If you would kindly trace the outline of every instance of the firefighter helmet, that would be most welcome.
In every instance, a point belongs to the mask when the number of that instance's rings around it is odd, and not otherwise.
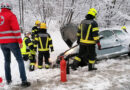
[[[41,24],[40,23],[40,21],[38,19],[35,23],[35,25]]]
[[[6,8],[11,10],[12,9],[12,5],[8,3],[1,3],[1,4],[0,8],[3,9],[1,8]]]
[[[40,25],[40,29],[47,29],[47,28],[45,23],[41,23]]]
[[[94,8],[90,8],[88,12],[88,14],[92,15],[92,16],[96,17],[97,13],[97,10]]]
[[[126,27],[124,26],[121,28],[126,30]]]

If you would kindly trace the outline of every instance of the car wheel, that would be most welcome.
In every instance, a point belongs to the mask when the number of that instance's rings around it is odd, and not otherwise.
[[[130,56],[130,52],[129,51],[128,56]]]

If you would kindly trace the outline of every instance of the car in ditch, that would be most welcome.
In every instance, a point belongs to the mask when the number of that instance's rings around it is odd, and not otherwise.
[[[99,60],[104,59],[117,57],[122,55],[126,55],[126,54],[130,56],[130,35],[122,30],[112,29],[106,29],[108,30],[103,30],[99,32],[100,38],[100,42],[102,47],[101,50],[98,50],[97,44],[96,46],[97,60]],[[61,59],[60,58],[62,55],[65,59],[66,60],[70,63],[72,63],[75,56],[78,54],[79,50],[79,45],[76,45],[74,46],[62,53],[57,57],[57,63],[58,65]]]

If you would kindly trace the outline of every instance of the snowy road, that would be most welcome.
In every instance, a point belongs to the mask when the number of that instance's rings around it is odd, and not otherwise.
[[[27,69],[28,80],[32,82],[32,86],[28,88],[25,88],[15,87],[16,84],[20,84],[20,83],[19,79],[14,80],[14,82],[9,86],[5,85],[5,87],[4,88],[0,88],[0,90],[37,90],[130,90],[130,58],[127,56],[124,57],[115,59],[112,59],[100,61],[97,65],[96,63],[96,67],[98,67],[98,69],[97,71],[89,72],[86,70],[88,69],[87,66],[82,68],[80,66],[79,69],[76,71],[72,71],[71,69],[71,74],[67,76],[67,80],[69,80],[65,83],[61,83],[60,80],[60,73],[59,69],[53,69],[45,70],[47,69],[39,70],[37,68],[37,70],[33,72],[29,72]],[[27,63],[26,64],[27,66]]]

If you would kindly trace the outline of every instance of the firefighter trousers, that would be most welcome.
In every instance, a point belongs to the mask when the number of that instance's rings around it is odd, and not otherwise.
[[[25,60],[26,62],[29,58],[30,62],[31,65],[32,63],[35,64],[36,62],[35,55],[23,55],[24,62]]]
[[[43,57],[44,55],[45,63],[46,64],[50,65],[49,61],[50,55],[49,51],[39,51],[38,58],[38,66],[42,66],[43,64]]]
[[[84,62],[86,62],[86,63],[94,64],[96,59],[96,50],[95,50],[95,45],[94,44],[85,44],[85,45],[84,44],[80,44],[80,48],[79,48],[79,54],[77,55],[77,58],[79,58],[79,61],[81,61],[84,60]],[[81,60],[82,57],[82,60]],[[78,59],[77,59],[78,60]]]

